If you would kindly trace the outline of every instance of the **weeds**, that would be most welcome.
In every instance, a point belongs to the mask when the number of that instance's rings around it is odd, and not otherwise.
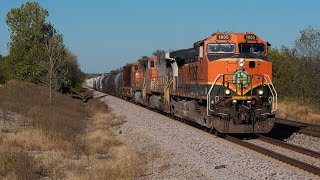
[[[26,153],[24,152],[6,151],[0,153],[0,172],[1,176],[5,176],[18,179],[25,179],[29,180],[37,178],[36,177],[37,170],[36,167],[36,163],[33,158]]]
[[[279,103],[278,102],[278,107],[277,114],[279,117],[284,118],[290,119],[307,123],[316,124],[320,124],[320,114],[314,108],[307,105],[299,104],[294,101],[292,101],[287,100]]]
[[[6,87],[0,89],[0,108],[4,111],[14,112],[27,118],[24,124],[37,128],[46,133],[51,139],[68,141],[70,143],[74,142],[78,134],[84,130],[86,123],[84,117],[87,116],[83,103],[58,93],[54,94],[55,98],[53,103],[50,103],[47,95],[47,89],[43,87],[34,85],[30,83],[22,83],[15,81],[10,81],[4,86]]]
[[[66,95],[54,93],[54,100],[51,104],[47,95],[48,89],[28,83],[23,83],[15,81],[10,81],[0,89],[0,112],[3,112],[1,117],[2,124],[0,135],[0,178],[13,179],[32,179],[45,177],[51,179],[130,179],[138,177],[145,173],[147,163],[144,154],[137,151],[131,148],[119,141],[113,132],[113,128],[117,128],[125,122],[124,117],[115,117],[108,108],[107,105],[95,99],[91,99],[87,104]]]

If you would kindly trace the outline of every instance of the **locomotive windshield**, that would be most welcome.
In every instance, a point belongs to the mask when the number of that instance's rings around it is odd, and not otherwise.
[[[239,45],[239,49],[240,53],[246,54],[250,53],[251,54],[265,54],[265,48],[264,44],[252,43],[240,43]]]
[[[235,51],[235,44],[208,44],[207,47],[207,52],[210,53],[234,53]]]

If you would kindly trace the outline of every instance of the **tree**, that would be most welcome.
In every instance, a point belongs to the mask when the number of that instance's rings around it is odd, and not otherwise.
[[[85,74],[80,70],[79,65],[77,59],[77,58],[73,53],[68,50],[67,49],[66,56],[66,63],[68,71],[68,75],[67,75],[70,80],[70,86],[74,88],[73,90],[78,92],[82,87],[82,82],[83,82],[85,78]]]
[[[300,31],[300,36],[295,42],[295,48],[297,51],[299,57],[307,60],[318,61],[320,61],[320,33],[319,29],[317,29],[311,26],[308,27]]]
[[[299,103],[312,103],[320,105],[318,100],[320,97],[320,89],[317,87],[320,82],[320,56],[319,52],[320,36],[319,30],[317,30],[311,27],[309,27],[303,30],[302,29],[300,36],[296,39],[294,48],[283,47],[280,49],[272,49],[269,54],[271,59],[273,63],[273,83],[274,83],[280,98],[287,98],[297,100],[299,100]]]
[[[44,84],[48,86],[49,90],[49,97],[52,102],[52,90],[56,90],[64,92],[69,92],[72,85],[79,84],[81,73],[70,74],[70,72],[80,71],[76,57],[72,63],[68,59],[71,53],[66,50],[63,39],[63,35],[58,32],[51,23],[47,22],[46,19],[49,15],[48,11],[44,9],[36,2],[27,2],[27,3],[18,8],[13,8],[7,15],[6,21],[10,29],[11,35],[11,41],[9,44],[9,54],[7,63],[9,72],[9,78],[23,81],[27,81],[39,84]],[[79,76],[78,80],[75,76]]]
[[[45,34],[45,48],[47,55],[48,62],[47,69],[48,73],[47,74],[48,78],[46,83],[48,84],[49,88],[49,98],[51,103],[52,101],[52,90],[54,89],[58,89],[60,82],[59,84],[59,79],[57,75],[61,63],[60,62],[64,60],[65,52],[65,47],[63,43],[63,39],[62,35],[57,33],[54,28],[50,28],[49,34]]]
[[[8,71],[7,64],[7,58],[2,56],[1,54],[0,57],[0,84],[4,84],[7,81],[8,77],[7,78],[8,74],[7,76]]]
[[[274,48],[270,50],[269,55],[273,63],[273,81],[280,96],[281,97],[295,96],[298,91],[297,90],[301,84],[300,82],[299,84],[300,79],[299,68],[297,65],[299,63],[294,50],[284,46],[282,46],[281,49],[274,49]]]
[[[40,7],[40,5],[36,2],[27,2],[24,6],[24,4],[19,8],[13,8],[7,15],[6,22],[10,29],[11,35],[11,41],[9,44],[9,63],[8,61],[9,69],[9,74],[10,78],[37,83],[41,83],[41,80],[46,73],[46,68],[42,66],[45,65],[41,62],[45,59],[44,42],[44,34],[46,34],[49,26],[45,19],[49,16],[48,11]]]

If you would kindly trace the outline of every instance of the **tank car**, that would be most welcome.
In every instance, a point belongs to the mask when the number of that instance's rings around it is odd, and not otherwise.
[[[131,79],[131,70],[132,66],[130,65],[126,65],[128,66],[125,66],[121,69],[115,70],[97,77],[85,80],[85,85],[96,90],[107,93],[112,95],[121,97],[125,96],[129,98],[133,97],[132,96]]]

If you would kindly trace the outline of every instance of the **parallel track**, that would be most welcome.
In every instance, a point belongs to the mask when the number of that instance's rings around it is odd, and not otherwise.
[[[284,119],[278,118],[276,118],[275,123],[288,126],[300,128],[299,129],[298,133],[300,133],[316,137],[320,137],[320,127],[319,125],[309,124],[301,122],[299,122],[291,120]]]
[[[316,158],[320,158],[320,153],[304,148],[303,148],[299,146],[294,145],[278,140],[268,137],[267,136],[259,135],[258,138],[260,140],[271,144],[285,148],[300,153]]]
[[[317,167],[300,161],[283,155],[270,150],[256,145],[250,143],[234,137],[230,136],[226,136],[226,138],[225,139],[229,141],[239,145],[250,149],[265,155],[270,157],[281,161],[288,164],[299,168],[303,170],[307,171],[316,175],[320,176],[320,168]]]
[[[275,152],[270,150],[253,144],[232,136],[228,135],[223,135],[219,137],[222,137],[231,142],[244,147],[265,155],[283,162],[290,165],[294,166],[306,171],[314,174],[320,176],[320,168],[292,158]],[[319,158],[320,154],[316,152],[296,146],[280,141],[267,137],[260,135],[259,134],[259,139],[266,142],[279,146],[298,152],[304,154],[317,158]],[[132,101],[126,101],[140,106],[161,114],[171,118],[182,122],[192,126],[199,129],[203,130],[207,132],[213,133],[211,130],[196,123],[191,122],[187,120],[173,116],[171,115],[160,111]],[[124,99],[117,97],[118,98],[124,100]],[[105,96],[100,96],[103,97]]]

